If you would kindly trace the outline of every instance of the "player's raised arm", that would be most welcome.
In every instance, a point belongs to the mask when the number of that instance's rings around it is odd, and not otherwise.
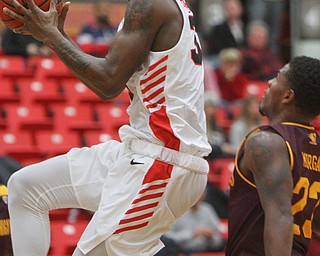
[[[278,134],[267,132],[259,132],[250,136],[247,141],[245,151],[245,165],[253,174],[255,183],[258,191],[260,200],[265,214],[264,235],[265,255],[282,256],[290,256],[291,252],[293,236],[293,218],[291,209],[292,191],[293,187],[292,182],[292,178],[289,161],[288,152],[284,141]]]
[[[132,75],[142,64],[150,50],[155,37],[160,27],[167,18],[167,8],[159,8],[161,0],[133,0],[129,2],[125,15],[125,22],[122,30],[117,33],[111,43],[108,54],[105,58],[97,58],[83,52],[65,37],[61,31],[61,25],[58,29],[58,14],[55,7],[56,3],[52,3],[48,12],[45,12],[38,8],[32,0],[26,0],[29,7],[28,10],[15,0],[12,0],[12,4],[23,14],[20,16],[8,8],[4,8],[4,12],[15,19],[24,22],[23,26],[14,31],[18,33],[29,33],[38,40],[42,41],[48,46],[53,49],[65,64],[70,68],[73,73],[91,89],[104,100],[112,98],[118,95],[125,87],[127,81]]]

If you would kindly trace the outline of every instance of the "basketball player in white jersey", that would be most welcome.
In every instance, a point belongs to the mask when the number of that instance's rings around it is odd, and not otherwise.
[[[66,154],[25,168],[15,173],[9,181],[9,206],[11,218],[13,244],[15,256],[47,256],[50,240],[48,210],[59,208],[82,208],[96,212],[81,237],[73,256],[85,255],[110,256],[140,255],[147,256],[153,255],[163,247],[159,237],[170,228],[171,224],[198,200],[206,186],[208,167],[207,162],[203,159],[211,150],[206,137],[203,95],[203,71],[201,50],[193,22],[193,15],[183,0],[131,0],[128,4],[124,19],[112,42],[106,58],[98,58],[85,54],[74,45],[63,30],[64,22],[70,3],[66,3],[59,18],[53,1],[48,12],[41,11],[32,0],[26,0],[29,10],[13,0],[12,4],[23,14],[19,15],[4,7],[4,11],[15,19],[24,22],[23,26],[14,31],[18,33],[29,33],[50,47],[72,71],[75,75],[104,100],[114,98],[126,87],[130,90],[131,102],[128,111],[130,118],[130,125],[121,127],[119,131],[121,142],[110,141],[88,148],[74,148]]]

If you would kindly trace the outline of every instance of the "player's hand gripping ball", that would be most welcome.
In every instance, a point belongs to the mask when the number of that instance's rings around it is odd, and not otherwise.
[[[0,0],[0,18],[5,25],[12,29],[18,28],[19,27],[23,25],[23,23],[19,21],[14,20],[13,18],[3,12],[3,8],[6,7],[10,9],[19,14],[21,14],[22,13],[10,3],[10,0]],[[41,9],[44,11],[48,11],[50,6],[50,1],[52,0],[34,0],[35,4]],[[62,9],[64,1],[60,0],[58,0],[57,6],[56,7],[59,14]],[[23,0],[16,0],[20,3],[25,7],[28,8],[27,3]]]

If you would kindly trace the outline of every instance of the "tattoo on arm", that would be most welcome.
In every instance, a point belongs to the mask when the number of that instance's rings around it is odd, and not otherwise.
[[[63,59],[67,66],[68,66],[73,70],[77,72],[85,74],[88,70],[90,66],[90,62],[84,57],[79,53],[73,50],[68,45],[61,43],[56,47],[55,51],[57,55]],[[68,56],[67,58],[65,57]]]
[[[257,169],[258,166],[264,166],[268,164],[269,163],[273,153],[270,147],[256,140],[249,140],[247,144],[247,146],[249,150],[249,158],[250,162],[249,163],[250,169],[255,168],[253,169]]]
[[[279,193],[283,193],[289,185],[290,168],[289,161],[286,161],[286,157],[288,157],[288,154],[286,150],[286,146],[279,140],[270,139],[266,139],[263,135],[258,138],[254,138],[247,141],[247,164],[254,176],[255,181],[257,186],[260,185],[260,191],[269,196],[268,198],[275,198]]]
[[[123,29],[128,32],[132,31],[139,30],[142,32],[150,27],[152,23],[154,18],[154,14],[153,7],[154,1],[150,0],[136,0],[131,4],[129,3],[130,6],[126,9],[129,10],[126,12],[125,19],[125,25]]]

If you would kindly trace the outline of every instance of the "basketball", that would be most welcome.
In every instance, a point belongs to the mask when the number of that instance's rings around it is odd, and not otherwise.
[[[21,14],[10,2],[10,0],[0,0],[0,18],[5,25],[12,29],[14,29],[19,27],[23,25],[23,23],[19,21],[14,20],[14,19],[3,12],[3,8],[6,7],[14,11],[19,14]],[[48,11],[50,6],[50,0],[34,0],[35,4],[40,7],[43,11]],[[57,11],[60,12],[62,8],[63,4],[63,0],[59,0],[57,6]],[[23,1],[25,0],[18,0],[19,3],[21,3],[26,7],[27,7],[25,2]]]

